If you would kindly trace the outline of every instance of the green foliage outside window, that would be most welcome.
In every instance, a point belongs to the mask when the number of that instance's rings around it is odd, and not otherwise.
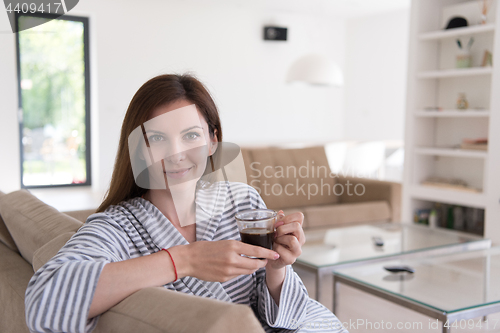
[[[21,94],[23,114],[23,147],[24,151],[23,172],[24,185],[44,185],[86,182],[85,164],[85,156],[85,83],[84,26],[82,22],[55,19],[19,33],[19,43],[21,78]],[[20,16],[18,22],[21,27],[31,20],[48,21],[43,18]]]

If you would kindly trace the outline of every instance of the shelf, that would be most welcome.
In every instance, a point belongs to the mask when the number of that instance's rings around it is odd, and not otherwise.
[[[490,117],[490,110],[476,110],[472,109],[466,110],[459,110],[449,109],[451,110],[433,111],[420,110],[413,113],[417,117],[423,117],[446,118],[471,118]]]
[[[490,75],[494,72],[492,67],[472,67],[474,68],[452,69],[443,70],[427,71],[421,72],[417,74],[417,77],[423,79],[443,78],[456,77],[471,76]]]
[[[435,188],[431,186],[416,185],[411,188],[411,196],[416,199],[439,202],[443,203],[459,205],[471,207],[482,208],[486,208],[486,195],[483,193],[472,193],[455,190],[443,189],[439,188]]]
[[[419,40],[425,41],[432,40],[440,40],[444,39],[457,37],[462,36],[466,36],[484,33],[495,32],[495,24],[486,24],[484,25],[477,25],[465,27],[446,30],[442,30],[423,33],[419,35]]]
[[[474,158],[479,158],[484,159],[488,157],[487,151],[475,150],[458,149],[448,148],[421,147],[415,148],[415,153],[422,155],[443,156],[453,157]]]
[[[486,16],[486,24],[479,24],[483,0],[414,0],[412,4],[412,10],[409,49],[405,137],[406,154],[404,171],[402,217],[404,221],[412,221],[416,209],[430,207],[433,202],[484,209],[484,221],[480,227],[484,227],[484,235],[500,246],[500,185],[500,158],[500,138],[497,134],[500,128],[500,76],[500,0],[488,0],[491,5]],[[451,17],[462,16],[472,25],[451,29],[442,29],[450,22]],[[462,92],[467,96],[470,108],[458,111],[456,103]],[[465,51],[470,48],[472,67],[458,68],[462,64],[466,65]]]

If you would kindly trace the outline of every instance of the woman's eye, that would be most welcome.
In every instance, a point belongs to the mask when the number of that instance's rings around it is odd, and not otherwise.
[[[149,142],[159,142],[164,140],[163,136],[156,134],[154,135],[152,135],[148,138]]]
[[[190,132],[184,135],[184,139],[189,140],[195,140],[201,136],[198,133],[194,132]]]

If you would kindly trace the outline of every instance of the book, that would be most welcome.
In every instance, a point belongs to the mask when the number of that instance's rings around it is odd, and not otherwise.
[[[477,150],[481,150],[486,151],[488,150],[488,144],[474,144],[462,143],[460,146],[461,149]]]

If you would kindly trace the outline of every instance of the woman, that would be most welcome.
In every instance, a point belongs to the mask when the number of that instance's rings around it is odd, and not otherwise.
[[[323,322],[323,331],[344,331],[336,317],[319,303],[309,298],[300,278],[293,272],[291,265],[301,253],[301,246],[305,240],[302,228],[303,214],[297,213],[285,216],[281,211],[273,250],[241,243],[234,216],[238,210],[265,208],[265,204],[254,189],[245,184],[212,181],[210,175],[216,174],[212,158],[221,147],[222,131],[217,109],[210,95],[200,82],[188,75],[162,75],[149,80],[137,91],[130,104],[124,119],[116,161],[109,190],[97,213],[90,216],[84,225],[55,256],[34,275],[29,284],[26,294],[27,325],[32,332],[88,332],[94,328],[100,315],[131,294],[143,288],[159,286],[182,292],[251,306],[267,333],[294,330],[303,325],[302,332]],[[259,257],[265,260],[250,259],[246,256]]]

